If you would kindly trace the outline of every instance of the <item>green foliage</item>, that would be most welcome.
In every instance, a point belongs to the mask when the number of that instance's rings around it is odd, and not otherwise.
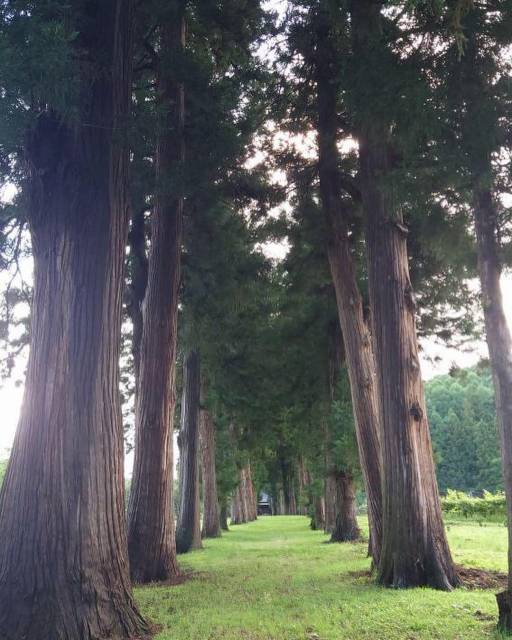
[[[490,521],[499,520],[506,523],[507,515],[506,500],[504,492],[499,492],[495,494],[485,491],[481,497],[472,496],[459,491],[448,490],[447,494],[441,498],[443,512],[451,516],[459,517],[463,517],[467,519],[475,519],[479,521]]]
[[[75,24],[72,5],[61,0],[45,0],[36,2],[27,0],[4,0],[0,5],[0,68],[1,72],[0,109],[0,157],[5,158],[19,151],[27,128],[44,108],[51,108],[64,117],[74,117],[78,108],[78,57],[72,53],[76,45],[78,24]]]
[[[359,455],[356,438],[355,427],[348,375],[346,368],[342,367],[338,384],[335,398],[332,404],[331,419],[330,423],[331,427],[333,446],[332,450],[335,466],[353,476],[359,475]]]
[[[437,470],[438,484],[442,492],[452,489],[468,492],[472,492],[485,490],[494,492],[503,488],[492,378],[487,366],[483,364],[469,369],[454,369],[450,375],[438,376],[426,384],[426,397]]]

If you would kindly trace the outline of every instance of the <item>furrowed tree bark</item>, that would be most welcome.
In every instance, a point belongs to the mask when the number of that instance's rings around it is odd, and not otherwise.
[[[88,52],[90,66],[80,70],[80,120],[92,126],[73,125],[51,110],[41,113],[28,136],[26,155],[28,170],[28,213],[34,261],[34,289],[32,313],[31,346],[23,405],[9,467],[0,495],[0,636],[7,640],[97,640],[102,639],[123,640],[147,637],[149,629],[133,603],[129,575],[124,509],[123,442],[119,388],[120,329],[124,263],[128,226],[126,187],[129,160],[125,135],[130,105],[132,4],[128,1],[85,2],[86,19],[81,11],[74,15],[82,54]]]
[[[136,394],[135,425],[136,438],[134,467],[128,511],[128,539],[132,581],[143,583],[168,580],[178,574],[173,513],[173,419],[175,404],[175,370],[182,234],[183,198],[178,194],[169,192],[164,186],[174,168],[183,162],[184,93],[182,85],[175,82],[170,71],[170,58],[184,48],[185,28],[183,15],[173,20],[169,16],[161,32],[162,58],[157,75],[160,103],[167,112],[157,136],[156,151],[156,171],[157,191],[151,221],[151,246],[146,293],[143,306],[143,326],[140,350],[140,371]]]
[[[459,584],[448,546],[442,519],[419,361],[415,319],[415,305],[409,274],[407,248],[407,231],[398,205],[393,200],[390,185],[392,178],[390,127],[365,111],[359,120],[360,168],[363,201],[367,219],[366,231],[370,296],[379,393],[382,412],[383,478],[383,538],[378,580],[382,585],[398,587],[428,586],[448,590]],[[382,38],[381,5],[373,0],[358,0],[352,3],[352,21],[354,56],[366,66],[388,53]]]
[[[203,483],[203,519],[202,538],[215,538],[221,535],[220,515],[217,488],[215,458],[215,425],[211,413],[206,409],[201,409],[201,431],[200,435],[201,453],[201,463]]]
[[[200,364],[199,353],[193,349],[187,354],[184,365],[181,428],[179,437],[180,447],[180,506],[176,534],[176,545],[178,553],[185,553],[191,550],[202,548],[201,537],[199,487],[199,424],[200,402]]]
[[[350,473],[342,472],[336,473],[336,490],[337,494],[336,505],[336,515],[335,526],[331,536],[330,542],[343,542],[359,540],[361,535],[357,520],[356,503],[356,493],[354,480]]]
[[[379,564],[382,535],[382,509],[380,423],[375,368],[371,336],[364,318],[363,303],[359,288],[348,226],[349,213],[342,197],[339,166],[338,129],[339,57],[332,44],[332,27],[328,9],[320,10],[317,25],[318,42],[316,64],[320,193],[329,233],[328,252],[330,267],[336,295],[339,321],[343,337],[346,364],[349,377],[360,462],[368,505],[368,514],[372,545],[371,552],[375,565]],[[329,482],[336,482],[329,477]]]
[[[257,519],[257,513],[255,493],[252,478],[250,463],[239,469],[239,482],[232,499],[232,505],[231,524],[235,525],[250,522]]]

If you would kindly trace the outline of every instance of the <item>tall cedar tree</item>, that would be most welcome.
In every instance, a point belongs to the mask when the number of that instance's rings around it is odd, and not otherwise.
[[[203,407],[203,401],[200,416],[200,442],[201,464],[201,473],[203,489],[203,515],[202,538],[212,538],[219,537],[221,533],[220,513],[217,486],[216,457],[216,431],[213,417],[210,411]]]
[[[181,407],[181,426],[178,440],[180,449],[179,475],[180,485],[180,498],[176,534],[176,547],[178,553],[186,553],[191,550],[201,548],[200,496],[199,473],[200,385],[200,356],[197,350],[191,349],[186,356],[183,369],[183,393]]]
[[[171,175],[184,160],[183,130],[185,113],[183,84],[176,79],[176,70],[185,45],[185,20],[183,7],[174,8],[171,4],[170,10],[163,12],[159,55],[157,63],[157,86],[159,105],[164,115],[160,123],[156,143],[156,190],[154,208],[151,218],[151,245],[146,292],[142,310],[143,322],[139,360],[135,410],[135,459],[128,511],[128,539],[132,580],[136,582],[151,582],[169,579],[178,573],[176,558],[174,523],[172,515],[173,463],[173,421],[175,405],[175,370],[182,234],[183,198],[178,189],[172,190]]]
[[[350,377],[352,397],[361,464],[367,496],[371,546],[370,550],[375,564],[379,565],[382,533],[381,457],[380,442],[380,421],[371,334],[364,317],[362,297],[359,288],[350,237],[350,207],[343,198],[339,165],[338,136],[339,123],[338,106],[338,96],[340,89],[340,71],[338,65],[340,54],[335,45],[336,18],[329,2],[321,1],[312,18],[316,43],[313,60],[316,82],[318,117],[317,121],[320,189],[323,207],[327,220],[329,244],[328,251],[330,265],[337,298],[339,319],[342,330],[347,369]]]
[[[500,195],[510,189],[510,179],[505,176],[497,159],[504,150],[510,153],[510,94],[509,83],[510,65],[505,52],[512,42],[511,1],[505,0],[492,5],[461,1],[447,4],[447,22],[453,29],[445,54],[434,68],[441,81],[439,85],[438,103],[448,108],[444,111],[440,108],[443,123],[449,122],[452,141],[460,152],[454,154],[458,163],[456,177],[459,190],[467,195],[465,204],[472,209],[477,245],[478,264],[487,342],[494,385],[497,417],[501,436],[501,448],[509,526],[509,581],[507,590],[497,595],[499,610],[499,626],[506,631],[512,632],[512,338],[505,314],[500,283],[503,260],[507,258],[503,247],[508,231],[508,219]],[[440,148],[448,146],[443,138]]]
[[[407,233],[397,195],[391,188],[395,158],[392,134],[392,114],[370,108],[379,100],[379,91],[384,79],[376,76],[382,72],[382,63],[389,63],[391,69],[397,71],[400,62],[388,45],[385,21],[382,14],[383,3],[370,0],[354,0],[351,4],[351,17],[354,65],[367,75],[354,89],[356,109],[355,119],[360,150],[360,181],[366,217],[366,233],[370,297],[376,365],[382,416],[383,473],[383,537],[378,579],[381,584],[398,587],[429,586],[441,589],[451,589],[459,583],[449,550],[442,520],[418,354],[415,313],[416,307],[409,272],[407,249]]]
[[[133,604],[129,579],[124,507],[123,442],[118,373],[123,266],[128,226],[126,195],[128,156],[125,141],[131,89],[131,1],[94,0],[65,6],[58,18],[74,32],[68,55],[82,61],[76,72],[77,101],[72,114],[58,111],[50,104],[38,111],[36,121],[27,133],[25,146],[27,207],[35,263],[31,345],[23,407],[8,470],[0,497],[0,635],[7,639],[59,640],[111,638],[117,640],[143,637],[149,630]],[[21,25],[28,19],[34,22],[42,15],[35,8],[29,17],[13,8],[11,19]]]

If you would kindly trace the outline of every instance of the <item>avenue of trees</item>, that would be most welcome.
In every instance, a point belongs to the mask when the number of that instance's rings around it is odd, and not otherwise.
[[[270,494],[274,514],[303,514],[338,543],[361,538],[356,513],[357,502],[367,505],[373,573],[377,584],[394,588],[429,587],[448,591],[461,585],[443,527],[440,491],[506,491],[509,525],[509,585],[498,597],[500,629],[512,633],[512,340],[504,309],[499,277],[510,262],[512,0],[286,0],[271,3],[248,0],[0,0],[0,182],[13,194],[0,200],[0,269],[8,285],[1,304],[2,372],[10,375],[29,344],[23,404],[16,436],[0,491],[0,638],[7,640],[132,640],[151,637],[154,628],[140,613],[132,595],[132,584],[172,582],[180,576],[179,554],[201,547],[203,538],[220,536],[231,526],[256,519],[259,491]],[[419,357],[423,340],[457,344],[479,336],[488,342],[489,362],[423,383]],[[134,448],[133,474],[125,496],[124,449]],[[26,260],[34,264],[31,282],[22,280]]]

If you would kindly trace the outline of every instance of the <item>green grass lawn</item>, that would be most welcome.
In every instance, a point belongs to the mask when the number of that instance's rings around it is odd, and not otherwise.
[[[461,589],[448,593],[425,589],[398,591],[376,587],[363,573],[369,568],[365,544],[324,544],[327,536],[310,530],[305,517],[267,517],[250,524],[235,527],[221,539],[205,541],[204,550],[179,557],[182,569],[195,572],[194,578],[178,586],[138,588],[136,595],[144,614],[162,628],[156,640],[391,640],[496,638],[496,606],[493,592]],[[448,534],[456,562],[467,566],[506,570],[506,528],[498,524],[449,523]]]

